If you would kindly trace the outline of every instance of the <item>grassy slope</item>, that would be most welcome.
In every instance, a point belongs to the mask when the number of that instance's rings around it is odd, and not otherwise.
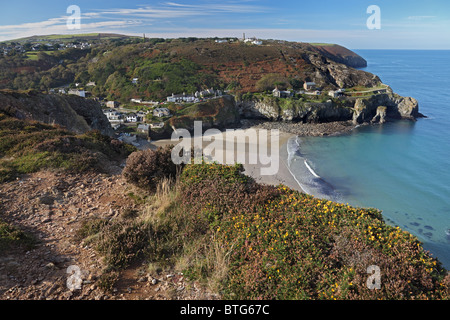
[[[18,175],[38,171],[45,168],[50,169],[61,169],[69,171],[79,172],[93,168],[99,170],[103,160],[110,160],[123,158],[135,149],[96,132],[91,132],[81,135],[76,135],[66,130],[56,126],[47,125],[34,121],[21,120],[0,113],[0,183],[13,179]]]

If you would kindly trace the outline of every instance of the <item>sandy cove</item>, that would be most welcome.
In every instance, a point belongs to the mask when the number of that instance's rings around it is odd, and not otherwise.
[[[275,162],[278,158],[278,169],[275,174],[263,175],[261,170],[270,166],[261,164],[259,157],[256,164],[250,163],[249,158],[257,156],[250,150],[255,150],[255,145],[250,143],[247,139],[245,142],[245,157],[246,161],[243,164],[245,171],[243,173],[253,178],[259,183],[276,186],[282,184],[292,189],[304,192],[289,171],[287,164],[287,141],[295,134],[280,131],[279,135],[268,138],[266,146],[267,146],[267,150],[271,150],[272,145],[271,143],[273,138],[278,140],[279,147],[278,154],[270,155],[271,160]],[[224,147],[222,151],[227,152],[233,151],[226,147],[226,141],[233,143],[232,137],[228,136],[224,131],[219,134],[210,135],[211,141],[203,141],[203,148],[210,146],[216,142],[221,142]],[[167,145],[177,145],[179,142],[167,139],[152,141],[149,146],[152,150],[158,147],[163,147]],[[254,130],[259,133],[260,128],[251,127],[246,129],[235,129],[236,136],[245,135],[249,132],[246,130]],[[235,161],[237,164],[237,152],[233,152]],[[258,143],[258,150],[260,150],[260,143]],[[192,144],[192,139],[187,139]],[[272,133],[269,130],[269,135]]]

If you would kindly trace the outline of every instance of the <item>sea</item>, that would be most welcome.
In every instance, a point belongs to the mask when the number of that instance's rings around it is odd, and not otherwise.
[[[414,50],[353,50],[367,60],[368,66],[362,70],[376,74],[398,94],[415,98],[419,103],[419,111],[427,117],[414,121],[403,120],[377,125],[355,127],[349,134],[326,137],[293,137],[287,142],[288,165],[290,171],[304,191],[315,196],[360,207],[381,209],[385,222],[408,231],[419,238],[424,248],[441,261],[444,267],[450,270],[450,51]]]

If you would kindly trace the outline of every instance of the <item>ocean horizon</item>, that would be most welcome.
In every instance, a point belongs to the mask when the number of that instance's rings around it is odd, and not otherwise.
[[[450,189],[450,129],[448,113],[450,109],[450,90],[446,86],[450,72],[450,50],[353,50],[367,60],[368,66],[362,70],[375,74],[397,94],[416,98],[419,103],[419,111],[427,117],[412,121],[402,120],[383,124],[357,127],[349,134],[330,137],[292,137],[287,146],[291,173],[305,192],[321,197],[359,207],[372,207],[381,210],[385,221],[391,225],[398,226],[418,237],[424,243],[424,248],[441,261],[446,268],[450,269]]]

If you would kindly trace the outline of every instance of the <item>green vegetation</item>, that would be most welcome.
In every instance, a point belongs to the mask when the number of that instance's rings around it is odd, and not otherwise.
[[[11,180],[21,174],[36,172],[42,169],[58,169],[75,172],[80,172],[90,169],[101,170],[104,161],[123,158],[136,149],[134,147],[102,135],[97,130],[80,135],[76,135],[61,128],[33,121],[20,120],[0,113],[0,183]]]
[[[426,252],[419,241],[409,233],[388,225],[383,220],[380,212],[374,209],[362,209],[319,199],[290,189],[282,185],[275,187],[257,184],[250,178],[242,174],[243,167],[239,165],[231,166],[204,163],[196,165],[187,165],[178,179],[161,179],[155,192],[147,193],[147,208],[135,217],[119,218],[95,224],[84,229],[92,230],[86,240],[94,244],[99,252],[104,255],[112,272],[128,266],[133,259],[142,258],[149,263],[149,273],[161,269],[181,271],[187,276],[203,283],[229,299],[449,299],[450,277],[440,263]],[[371,290],[367,288],[367,268],[372,265],[380,266],[382,274],[381,290]]]
[[[23,231],[9,223],[6,222],[0,219],[0,254],[1,254],[11,249],[20,248],[29,249],[35,244],[36,240],[29,234]]]

